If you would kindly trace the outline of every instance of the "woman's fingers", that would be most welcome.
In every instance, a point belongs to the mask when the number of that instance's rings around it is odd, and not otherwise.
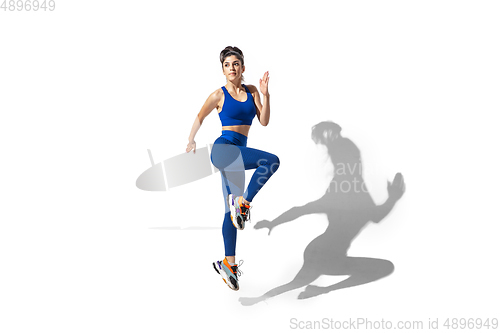
[[[267,71],[266,73],[265,71],[263,78],[264,82],[265,82],[267,83],[269,79],[269,71]]]
[[[188,143],[186,150],[187,153],[191,151],[192,149],[195,154],[196,149],[196,143]]]

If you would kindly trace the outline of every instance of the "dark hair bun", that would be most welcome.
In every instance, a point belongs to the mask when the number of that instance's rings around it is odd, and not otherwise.
[[[228,57],[233,55],[237,57],[242,63],[243,66],[244,64],[244,58],[243,53],[239,48],[232,46],[228,46],[222,50],[220,54],[220,61],[223,65],[225,59]]]

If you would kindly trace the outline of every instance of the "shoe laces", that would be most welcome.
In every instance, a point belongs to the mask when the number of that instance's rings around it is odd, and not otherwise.
[[[238,265],[231,266],[233,273],[239,277],[240,276],[243,274],[243,270],[242,272],[239,268],[243,263],[245,261],[241,260],[240,260]]]
[[[250,210],[252,207],[251,205],[247,205],[243,203],[240,206],[240,212],[242,216],[244,216],[245,221],[249,221],[250,219]]]

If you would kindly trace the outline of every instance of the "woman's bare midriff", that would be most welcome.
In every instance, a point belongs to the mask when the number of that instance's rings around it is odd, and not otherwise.
[[[248,137],[249,132],[250,128],[250,125],[236,125],[234,126],[224,126],[223,125],[222,130],[228,130],[236,132],[244,135]]]

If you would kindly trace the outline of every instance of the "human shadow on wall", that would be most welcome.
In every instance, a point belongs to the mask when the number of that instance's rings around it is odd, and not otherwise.
[[[370,221],[377,223],[384,219],[404,193],[405,185],[402,175],[397,172],[393,181],[387,183],[388,199],[381,205],[376,205],[366,188],[362,175],[362,166],[359,148],[349,139],[341,136],[341,127],[333,122],[328,121],[319,123],[312,128],[312,138],[316,143],[325,145],[334,167],[334,176],[325,194],[319,199],[303,206],[291,208],[272,221],[264,220],[255,224],[256,229],[268,229],[270,234],[273,229],[279,225],[291,221],[308,214],[326,214],[328,219],[328,226],[324,233],[315,238],[305,249],[303,266],[290,282],[270,290],[260,297],[243,297],[239,299],[242,305],[252,305],[283,293],[303,287],[307,287],[299,294],[298,299],[304,299],[320,295],[336,290],[369,283],[390,275],[394,269],[393,263],[387,260],[363,257],[349,257],[347,252],[352,242]],[[311,285],[320,275],[350,275],[347,279],[335,284],[325,287]]]

